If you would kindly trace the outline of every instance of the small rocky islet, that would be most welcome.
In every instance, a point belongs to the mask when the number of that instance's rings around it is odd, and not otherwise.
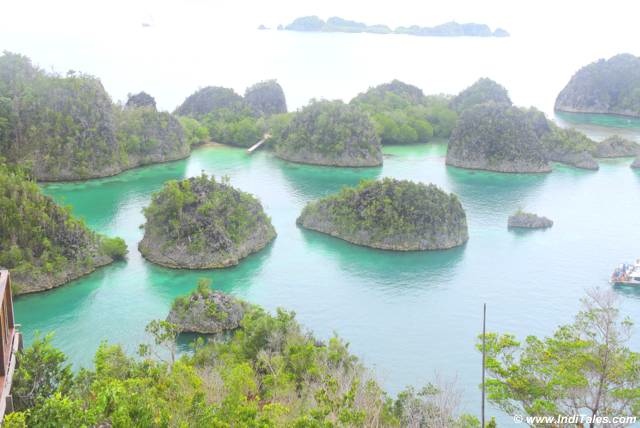
[[[508,228],[531,229],[544,229],[552,227],[554,223],[553,221],[543,216],[540,216],[536,214],[523,211],[524,210],[519,210],[508,218]]]
[[[181,333],[219,334],[232,331],[239,328],[246,312],[251,307],[248,303],[216,290],[211,290],[209,281],[200,280],[196,289],[190,295],[179,297],[175,300],[167,317],[167,321],[176,325]]]
[[[146,222],[144,226],[144,235],[138,246],[140,252],[147,260],[160,265],[173,268],[202,269],[220,268],[238,264],[239,260],[263,248],[276,237],[276,232],[258,200],[253,196],[234,188],[225,180],[219,181],[204,174],[180,181],[168,181],[161,190],[153,195],[151,203],[144,211]]]
[[[630,54],[620,54],[607,59],[602,59],[585,66],[576,72],[557,97],[554,107],[556,111],[582,113],[612,114],[635,117],[640,117],[640,58]]]
[[[468,239],[468,230],[465,211],[455,195],[446,193],[433,184],[426,185],[405,180],[387,178],[377,181],[363,181],[356,187],[346,187],[339,192],[308,204],[297,219],[297,224],[302,227],[331,235],[355,244],[379,249],[399,251],[432,250],[448,249],[464,244]]]

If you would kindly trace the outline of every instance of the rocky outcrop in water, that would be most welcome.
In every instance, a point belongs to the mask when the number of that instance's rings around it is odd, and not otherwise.
[[[631,165],[631,167],[635,169],[639,169],[640,167],[640,157],[639,157],[635,159]]]
[[[597,144],[595,151],[595,156],[601,158],[630,157],[640,155],[640,144],[623,138],[617,135],[614,135]]]
[[[446,160],[447,165],[465,168],[515,173],[520,172],[549,172],[551,169],[539,138],[527,112],[512,106],[491,102],[474,106],[464,110],[450,138]]]
[[[166,321],[176,324],[181,332],[185,332],[205,334],[218,334],[232,331],[240,327],[248,305],[241,301],[219,291],[210,290],[207,283],[199,283],[198,289],[188,296],[180,297],[175,300]]]
[[[380,249],[401,251],[446,249],[461,245],[468,240],[468,231],[465,212],[456,195],[446,193],[435,186],[403,180],[387,179],[379,181],[365,181],[355,188],[345,188],[338,193],[311,203],[306,206],[297,220],[297,224],[305,228],[325,233],[356,244]]]
[[[295,114],[288,126],[281,131],[281,135],[275,136],[278,142],[275,146],[275,152],[278,157],[294,162],[323,165],[353,167],[376,166],[382,164],[382,153],[380,139],[369,116],[356,106],[346,104],[341,101],[315,101]]]
[[[255,84],[247,89],[244,96],[246,102],[255,114],[262,116],[268,116],[287,112],[287,106],[284,92],[281,86],[274,80],[269,80]]]
[[[143,239],[139,244],[139,249],[143,256],[152,262],[172,268],[205,269],[225,267],[238,264],[241,259],[265,247],[277,235],[268,216],[264,212],[261,204],[255,197],[231,187],[226,181],[219,182],[204,174],[199,177],[178,181],[167,182],[161,191],[153,195],[151,204],[144,211],[147,220]]]
[[[508,228],[542,229],[552,227],[553,225],[553,221],[545,217],[530,213],[520,210],[515,213],[509,217],[508,222]]]
[[[640,58],[629,54],[619,54],[607,60],[601,59],[582,68],[575,74],[558,96],[555,103],[555,110],[569,112],[615,114],[640,117]]]

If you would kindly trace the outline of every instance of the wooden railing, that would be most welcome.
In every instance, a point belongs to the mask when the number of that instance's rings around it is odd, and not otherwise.
[[[3,420],[5,412],[9,412],[13,410],[13,402],[11,394],[11,387],[16,364],[17,353],[21,345],[21,339],[16,327],[14,316],[10,276],[8,270],[0,270],[0,421]]]

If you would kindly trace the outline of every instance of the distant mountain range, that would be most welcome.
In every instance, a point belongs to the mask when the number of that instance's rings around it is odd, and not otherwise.
[[[451,37],[458,37],[462,36],[475,37],[508,37],[510,34],[505,30],[498,27],[494,32],[485,24],[470,23],[460,24],[454,21],[431,27],[422,27],[415,25],[407,27],[398,27],[394,30],[385,25],[369,25],[360,22],[348,20],[338,17],[331,17],[326,22],[317,16],[305,16],[297,18],[292,22],[285,26],[278,26],[279,30],[299,31],[310,32],[335,32],[358,33],[393,34],[406,34],[418,36]],[[262,24],[258,29],[267,29]]]

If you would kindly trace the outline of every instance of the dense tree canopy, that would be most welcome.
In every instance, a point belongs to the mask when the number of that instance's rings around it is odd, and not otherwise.
[[[261,140],[266,130],[265,120],[261,116],[267,116],[274,110],[281,109],[284,102],[284,94],[279,98],[277,88],[281,89],[277,83],[271,81],[257,84],[247,90],[247,100],[235,93],[232,89],[219,87],[207,87],[199,90],[187,98],[182,105],[176,109],[176,114],[197,119],[207,130],[209,138],[215,142],[246,147],[250,146]],[[284,107],[286,112],[286,103]],[[277,85],[276,89],[273,84]]]
[[[583,414],[592,417],[632,416],[640,413],[640,353],[631,351],[628,347],[630,335],[631,320],[621,318],[612,292],[592,291],[583,302],[583,310],[579,312],[572,324],[559,327],[552,336],[543,338],[529,336],[521,343],[512,334],[487,334],[487,369],[489,376],[487,383],[488,399],[510,415],[551,416],[571,416]],[[591,427],[603,425],[596,423],[584,425]]]
[[[407,144],[427,142],[434,137],[443,138],[448,138],[457,120],[457,114],[448,107],[449,100],[443,96],[425,96],[419,88],[394,79],[392,82],[377,86],[355,97],[350,103],[358,106],[370,114],[383,144]]]
[[[39,337],[24,352],[14,382],[14,397],[18,412],[7,415],[4,426],[10,428],[62,426],[167,427],[372,427],[380,427],[475,428],[479,426],[477,419],[468,415],[458,415],[456,403],[450,401],[449,388],[431,385],[418,392],[409,387],[394,400],[383,391],[372,375],[349,350],[347,343],[335,336],[322,343],[302,329],[291,312],[280,310],[272,315],[257,307],[250,307],[239,327],[227,339],[219,338],[206,343],[200,338],[193,345],[194,351],[176,360],[157,348],[175,349],[176,328],[166,321],[153,321],[147,329],[153,336],[153,344],[141,346],[141,359],[126,355],[121,347],[102,343],[95,354],[94,367],[72,374],[63,354],[51,346],[50,337]],[[165,360],[151,358],[153,354],[165,355]]]
[[[106,264],[125,255],[126,246],[120,238],[110,239],[91,232],[82,221],[73,217],[69,209],[58,207],[52,199],[42,194],[39,188],[22,168],[8,165],[0,157],[0,266],[12,270],[15,293],[31,292],[54,287],[91,271],[97,266]]]

